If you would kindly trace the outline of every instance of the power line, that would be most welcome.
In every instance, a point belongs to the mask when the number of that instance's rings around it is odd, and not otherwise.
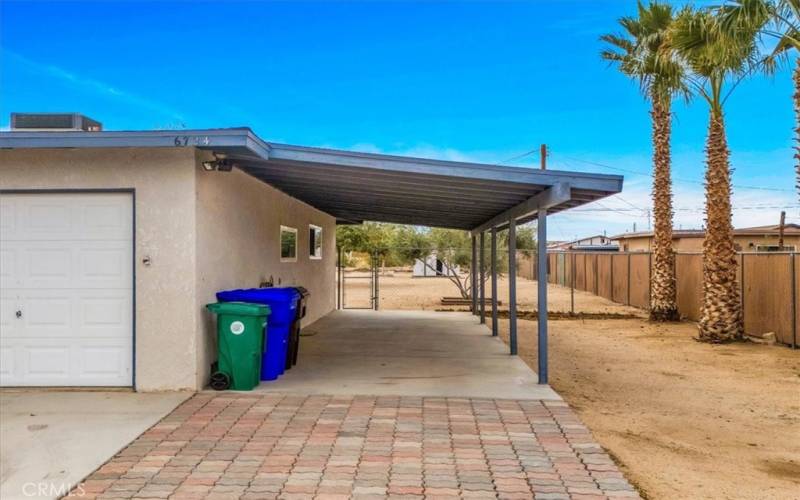
[[[521,154],[499,162],[500,165],[524,158],[532,154],[537,153],[538,153],[538,149],[535,149],[531,150]]]
[[[653,174],[646,172],[612,166],[597,162],[561,155],[562,158],[608,169],[637,175],[646,176],[652,178]],[[768,187],[734,184],[731,186],[738,189],[761,190],[766,191],[789,192],[794,192],[794,189],[784,188],[774,188]],[[674,181],[701,185],[705,185],[704,182],[695,180],[673,177]]]
[[[628,208],[622,207],[616,208],[600,205],[601,208],[575,208],[570,210],[570,212],[615,212],[628,214],[629,212],[642,211],[638,207]],[[800,205],[752,205],[748,206],[734,206],[730,208],[733,210],[763,210],[786,209],[800,209]],[[701,213],[705,211],[705,207],[679,207],[672,210],[679,211],[692,212]],[[593,202],[598,204],[598,202]]]

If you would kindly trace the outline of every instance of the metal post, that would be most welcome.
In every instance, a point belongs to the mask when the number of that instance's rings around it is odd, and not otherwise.
[[[538,286],[538,376],[540,384],[548,384],[548,324],[547,273],[547,234],[546,227],[547,209],[541,209],[538,211],[537,234],[538,257],[539,273],[546,278],[537,282]]]
[[[375,262],[374,267],[374,296],[375,294],[374,301],[374,310],[379,310],[379,258],[377,251],[376,251],[374,259]]]
[[[471,283],[470,287],[471,289],[471,311],[473,315],[478,315],[477,304],[477,281],[476,277],[477,271],[477,253],[476,236],[472,234],[471,241],[471,271],[470,275]]]
[[[518,351],[517,346],[517,319],[516,296],[516,221],[513,217],[509,222],[508,235],[509,267],[508,271],[509,275],[509,342],[511,355],[517,355]]]
[[[497,277],[497,230],[493,227],[491,230],[491,285],[492,307],[492,336],[498,336],[498,323],[497,290],[498,286]]]
[[[479,307],[480,315],[480,324],[485,324],[485,281],[484,277],[485,275],[485,233],[481,231],[479,239],[480,248],[479,249],[479,290],[480,292],[479,297],[480,303]]]
[[[344,287],[343,280],[343,271],[342,267],[343,263],[343,249],[339,246],[338,263],[338,305],[339,309],[343,309],[343,291]]]

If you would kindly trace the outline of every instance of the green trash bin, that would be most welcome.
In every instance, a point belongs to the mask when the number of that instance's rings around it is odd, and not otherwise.
[[[209,303],[206,308],[217,316],[217,334],[218,356],[217,371],[212,374],[212,387],[216,389],[251,390],[259,384],[262,354],[264,347],[264,335],[267,319],[271,312],[269,306],[239,302]]]

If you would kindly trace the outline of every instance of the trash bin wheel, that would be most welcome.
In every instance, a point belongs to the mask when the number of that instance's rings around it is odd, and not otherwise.
[[[220,391],[223,390],[227,390],[231,384],[231,380],[230,376],[226,373],[217,371],[211,375],[210,385],[212,389]]]

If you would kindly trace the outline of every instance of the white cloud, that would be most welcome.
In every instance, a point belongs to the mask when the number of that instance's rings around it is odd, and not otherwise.
[[[3,54],[13,60],[23,65],[30,70],[49,77],[60,80],[74,86],[93,93],[131,105],[151,110],[177,121],[183,122],[184,118],[180,113],[167,105],[126,91],[104,82],[89,78],[83,77],[58,66],[35,61],[6,48],[2,48]]]

